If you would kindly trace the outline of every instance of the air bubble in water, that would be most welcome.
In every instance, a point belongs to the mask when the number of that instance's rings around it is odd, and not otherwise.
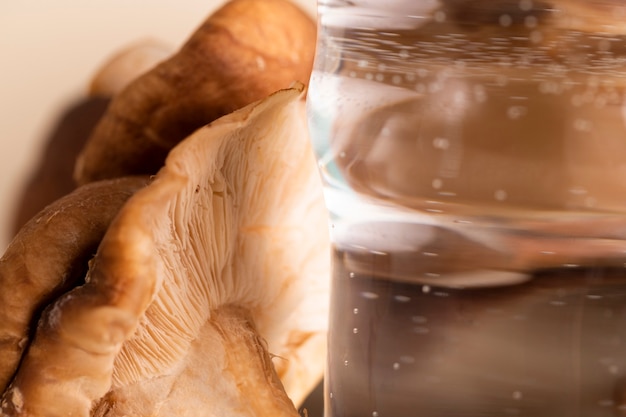
[[[531,11],[533,8],[533,0],[520,0],[519,5],[520,10],[525,11]]]
[[[412,331],[417,334],[424,335],[430,333],[430,329],[426,327],[422,326],[415,326],[416,327],[413,327]]]
[[[538,20],[536,16],[533,16],[531,15],[526,17],[524,23],[527,28],[535,28],[538,24]]]
[[[372,417],[379,417],[379,413],[377,411],[373,411],[372,413]]]
[[[393,365],[393,369],[395,370],[399,370],[400,368],[400,364],[397,362],[396,361]]]
[[[359,311],[359,310],[358,308],[354,308],[353,310],[353,314],[356,315],[358,315]]]
[[[480,103],[485,102],[487,98],[487,94],[484,87],[480,85],[476,85],[474,88],[474,97],[476,101]]]
[[[593,125],[591,121],[583,119],[576,119],[574,123],[574,128],[579,131],[585,132],[589,132],[593,129]]]
[[[507,110],[507,114],[510,119],[515,120],[520,118],[524,116],[525,115],[527,110],[525,106],[512,106]]]
[[[443,150],[447,150],[449,148],[450,144],[448,139],[446,138],[438,137],[433,140],[433,146],[437,149]]]
[[[359,331],[358,328],[354,327],[356,328],[353,328],[352,332],[354,333],[352,334],[358,334]]]
[[[506,200],[508,196],[506,191],[504,190],[497,190],[494,194],[494,198],[498,201],[502,201]]]
[[[499,24],[504,27],[510,27],[513,21],[511,16],[507,14],[504,14],[499,17]]]
[[[542,32],[541,32],[537,30],[531,32],[530,37],[531,42],[536,43],[541,43],[543,40],[543,36]]]
[[[364,298],[372,300],[380,298],[379,297],[379,295],[377,293],[367,292],[362,292],[361,294]]]

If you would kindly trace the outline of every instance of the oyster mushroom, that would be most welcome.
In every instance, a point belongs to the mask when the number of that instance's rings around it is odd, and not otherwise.
[[[38,313],[55,298],[82,282],[88,267],[88,263],[113,218],[128,198],[136,191],[147,184],[148,179],[130,177],[88,184],[47,206],[21,228],[0,260],[0,391],[4,391],[14,373],[26,346]]]
[[[128,415],[295,416],[297,404],[320,379],[324,363],[326,312],[329,273],[327,223],[317,171],[306,132],[302,85],[273,94],[265,100],[249,105],[201,129],[174,148],[152,183],[129,199],[107,232],[92,263],[84,286],[72,290],[48,309],[9,389],[2,396],[2,410],[7,415],[72,415],[123,416]]]
[[[312,68],[316,38],[316,27],[312,17],[288,0],[231,0],[210,16],[192,35],[176,54],[132,82],[114,98],[108,110],[93,132],[77,161],[74,176],[80,184],[100,179],[135,174],[153,174],[161,167],[168,152],[172,147],[195,130],[216,119],[264,97],[279,89],[286,88],[296,81],[307,82]]]

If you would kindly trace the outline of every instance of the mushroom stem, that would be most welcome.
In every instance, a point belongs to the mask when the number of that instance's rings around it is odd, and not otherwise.
[[[212,312],[211,319],[204,324],[183,365],[177,367],[155,381],[137,383],[112,390],[99,402],[92,413],[94,417],[146,414],[146,406],[150,404],[150,415],[161,416],[191,416],[203,409],[205,416],[262,417],[298,416],[295,406],[286,393],[275,371],[265,342],[259,335],[249,310],[241,307],[231,305],[222,307]],[[220,351],[208,355],[203,346],[224,346]],[[223,384],[216,386],[209,381],[221,380],[234,389],[225,389]]]

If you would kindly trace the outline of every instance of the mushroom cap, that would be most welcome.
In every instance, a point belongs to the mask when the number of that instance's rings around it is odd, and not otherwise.
[[[56,298],[82,282],[88,267],[88,262],[95,252],[109,225],[122,206],[133,193],[148,183],[148,178],[129,177],[92,183],[81,187],[52,203],[43,209],[22,227],[0,259],[0,392],[4,391],[15,371],[26,347],[41,310]]]
[[[277,90],[289,87],[294,82],[307,82],[311,72],[316,41],[316,25],[310,15],[289,0],[232,0],[227,2],[204,21],[175,54],[136,79],[114,97],[108,110],[92,133],[76,163],[75,178],[80,183],[119,176],[140,174],[153,175],[160,169],[170,149],[197,129],[220,117],[267,96]]]
[[[83,286],[66,294],[48,310],[12,384],[3,397],[3,410],[9,415],[135,415],[197,415],[218,416],[297,415],[293,402],[298,403],[318,382],[323,372],[329,271],[328,230],[319,177],[307,135],[302,84],[234,112],[201,129],[175,147],[152,183],[129,199],[105,235]]]
[[[96,96],[111,97],[117,94],[125,88],[131,81],[152,69],[155,66],[171,56],[173,52],[173,48],[169,45],[157,39],[150,38],[140,40],[126,46],[121,49],[108,58],[100,67],[92,78],[89,88],[89,92],[91,96]]]

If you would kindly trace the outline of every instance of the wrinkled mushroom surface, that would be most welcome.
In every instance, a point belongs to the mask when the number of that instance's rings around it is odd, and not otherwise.
[[[66,294],[48,310],[11,386],[3,395],[3,411],[8,415],[95,415],[102,416],[153,415],[258,416],[297,415],[293,402],[298,403],[318,381],[323,371],[329,267],[327,226],[319,179],[306,131],[302,86],[274,93],[269,98],[239,110],[196,132],[174,149],[152,183],[131,197],[107,232],[88,273],[85,285]]]
[[[137,41],[128,45],[118,51],[108,58],[100,67],[92,78],[89,88],[89,94],[92,96],[112,97],[120,92],[133,80],[147,72],[161,62],[170,57],[173,53],[173,48],[160,40],[150,38]]]
[[[220,117],[262,98],[279,89],[288,87],[294,82],[307,82],[311,73],[315,44],[316,28],[313,19],[289,0],[231,0],[210,16],[192,35],[177,53],[134,81],[115,97],[105,115],[92,134],[76,164],[75,177],[80,183],[106,178],[136,174],[154,174],[161,167],[168,152],[172,147],[195,130]]]
[[[93,256],[109,224],[129,197],[148,183],[148,178],[130,177],[87,184],[46,207],[22,227],[0,259],[0,392],[5,389],[15,371],[42,309],[60,295],[82,282],[88,267],[88,262]]]

